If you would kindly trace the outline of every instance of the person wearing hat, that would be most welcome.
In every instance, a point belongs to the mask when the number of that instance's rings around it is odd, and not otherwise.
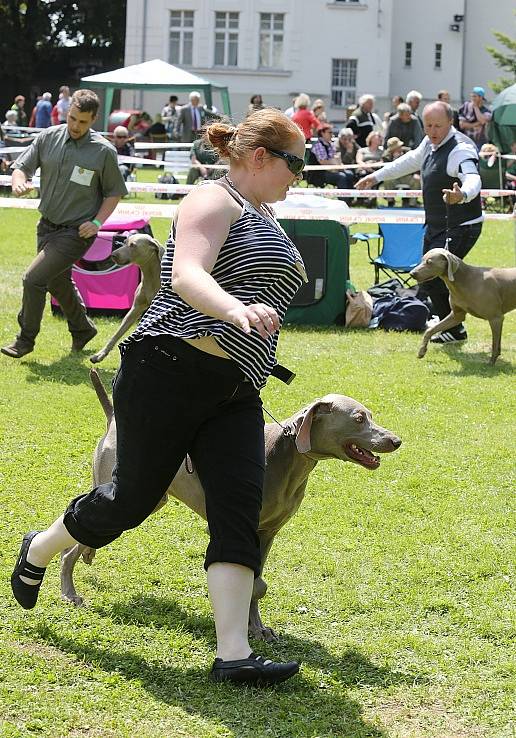
[[[418,173],[412,173],[390,180],[384,180],[384,189],[420,189],[420,178]],[[399,137],[392,137],[387,140],[387,145],[381,160],[387,163],[394,161],[410,150]],[[417,198],[411,196],[408,203],[408,207],[417,207]],[[386,198],[389,207],[394,206],[394,198]]]
[[[416,172],[421,172],[425,221],[423,253],[435,248],[445,248],[462,259],[469,253],[481,234],[483,218],[480,195],[481,187],[478,153],[473,141],[452,127],[452,109],[447,103],[436,101],[426,106],[422,112],[426,136],[415,150],[409,151],[377,171],[362,178],[354,185],[359,189],[368,189],[386,180],[391,180]],[[425,291],[431,299],[434,312],[441,320],[450,313],[449,293],[442,279],[436,278],[424,283]],[[452,343],[466,340],[467,335],[463,324],[438,334],[429,339],[434,343]]]
[[[491,119],[492,115],[491,111],[485,103],[485,91],[483,87],[479,86],[475,86],[470,95],[470,101],[466,101],[459,110],[459,126],[462,131],[474,141],[479,151],[483,144],[487,142],[486,130],[487,126]]]

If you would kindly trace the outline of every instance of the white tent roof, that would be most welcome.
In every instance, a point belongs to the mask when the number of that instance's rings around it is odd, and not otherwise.
[[[134,87],[167,88],[182,86],[192,89],[209,85],[215,89],[221,86],[166,62],[160,59],[156,59],[103,73],[82,77],[81,82],[95,86]]]

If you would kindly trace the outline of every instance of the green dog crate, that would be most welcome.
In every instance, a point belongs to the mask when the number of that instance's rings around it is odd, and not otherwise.
[[[281,226],[296,245],[304,260],[309,281],[301,287],[295,296],[286,314],[285,323],[296,324],[327,325],[344,322],[346,303],[346,288],[349,277],[349,231],[339,223],[331,220],[298,220],[280,219]]]

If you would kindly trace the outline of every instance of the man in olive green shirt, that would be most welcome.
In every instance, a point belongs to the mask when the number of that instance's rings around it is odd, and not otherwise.
[[[22,196],[32,189],[31,177],[41,168],[40,182],[41,198],[39,209],[42,216],[37,227],[37,256],[28,268],[23,278],[23,294],[22,305],[18,318],[20,332],[13,343],[1,348],[1,352],[13,358],[20,358],[33,350],[36,337],[39,332],[48,291],[57,299],[67,320],[72,339],[72,350],[79,351],[96,335],[96,328],[87,315],[83,301],[71,277],[71,267],[90,247],[103,223],[111,214],[122,196],[128,193],[118,166],[116,152],[112,145],[91,127],[96,119],[99,103],[97,95],[89,90],[77,90],[72,97],[66,124],[43,130],[31,145],[15,162],[12,177],[12,191],[15,196]]]

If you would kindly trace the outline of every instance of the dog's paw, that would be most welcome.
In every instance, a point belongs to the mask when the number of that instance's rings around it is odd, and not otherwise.
[[[100,362],[105,358],[105,354],[101,353],[103,352],[99,352],[89,357],[90,362],[95,364]]]
[[[272,628],[262,625],[256,627],[252,626],[249,627],[249,636],[255,640],[264,641],[270,643],[276,642],[280,640],[279,636],[276,633]]]
[[[62,601],[67,602],[65,603],[71,604],[77,607],[80,607],[84,605],[84,599],[79,595],[77,593],[69,594],[62,593],[61,597]]]
[[[427,347],[426,346],[422,346],[419,350],[417,356],[418,358],[422,358],[426,355],[427,351]]]

